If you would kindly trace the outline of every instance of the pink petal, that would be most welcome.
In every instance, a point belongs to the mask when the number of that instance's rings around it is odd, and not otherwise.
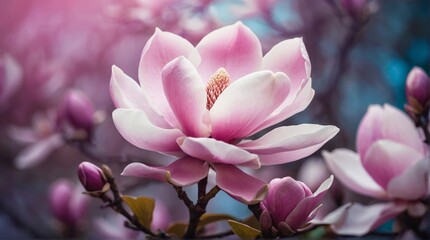
[[[17,92],[23,83],[23,71],[21,67],[15,59],[10,55],[6,53],[0,56],[0,76],[5,78],[0,80],[0,105],[6,106],[10,97]]]
[[[166,64],[179,56],[183,56],[189,59],[193,64],[198,65],[200,58],[196,49],[185,39],[172,33],[164,32],[157,28],[155,32],[146,44],[143,50],[139,66],[139,78],[140,84],[143,90],[155,105],[154,106],[158,112],[168,113],[169,119],[173,115],[168,102],[165,96],[161,79],[161,73]]]
[[[332,224],[331,229],[336,233],[342,235],[348,235],[361,236],[366,234],[375,229],[388,220],[394,217],[406,209],[407,205],[404,205],[392,203],[381,203],[368,206],[360,205],[362,204],[345,205],[326,216],[320,223]]]
[[[381,186],[386,189],[389,182],[395,177],[400,175],[408,168],[420,160],[424,157],[423,155],[412,148],[403,144],[395,142],[388,140],[377,140],[369,149],[366,154],[365,158],[362,162],[364,167],[372,178]]]
[[[401,143],[410,147],[421,153],[425,153],[424,145],[420,137],[418,132],[413,123],[406,114],[386,103],[383,108],[377,105],[370,106],[366,114],[360,123],[357,135],[357,148],[362,160],[365,159],[366,152],[374,142],[380,139],[386,139]]]
[[[382,117],[383,109],[378,105],[370,105],[366,113],[362,119],[359,125],[357,132],[356,142],[357,150],[361,158],[364,159],[367,151],[369,147],[373,144],[373,142],[381,138],[382,138],[382,134],[380,130],[382,123]]]
[[[256,140],[244,142],[236,145],[252,153],[263,155],[269,155],[277,153],[281,153],[286,157],[273,159],[268,157],[263,159],[262,164],[265,165],[280,164],[293,161],[308,156],[313,153],[329,140],[336,135],[339,130],[337,127],[331,126],[325,126],[313,124],[300,124],[302,125],[280,127],[273,130]]]
[[[72,215],[76,222],[79,222],[83,217],[84,219],[86,214],[87,214],[89,203],[90,198],[84,194],[81,193],[85,190],[80,186],[76,186],[70,199],[69,207],[69,211],[71,215]]]
[[[158,127],[151,123],[143,111],[136,109],[115,109],[112,114],[113,120],[116,127],[120,134],[129,142],[137,147],[148,150],[174,155],[182,155],[181,151],[176,141],[176,139],[184,135],[177,129],[166,129]]]
[[[34,143],[28,146],[21,151],[15,159],[15,166],[19,169],[23,169],[35,166],[36,165],[47,159],[52,152],[64,145],[64,141],[60,134],[55,134],[45,139]]]
[[[196,47],[196,48],[200,54],[202,61],[198,69],[202,77],[203,81],[208,81],[213,74],[221,67],[226,69],[230,76],[232,81],[234,81],[250,73],[260,69],[262,58],[262,49],[259,40],[251,30],[240,22],[216,30],[206,35]]]
[[[33,127],[25,127],[9,126],[7,132],[9,137],[14,141],[23,144],[30,144],[40,140],[40,138],[35,131]]]
[[[216,182],[219,187],[228,194],[235,199],[248,205],[255,204],[262,201],[266,196],[268,192],[268,185],[262,181],[251,176],[246,174],[236,167],[231,165],[221,164],[214,164],[213,167],[216,172]],[[244,187],[245,185],[246,182],[246,187]]]
[[[322,154],[329,168],[333,173],[344,185],[352,190],[364,195],[368,196],[382,199],[387,198],[385,191],[377,184],[367,172],[364,168],[359,158],[358,154],[347,149],[337,149],[332,152],[323,151]]]
[[[263,58],[262,69],[265,70],[270,70],[274,72],[283,72],[287,74],[290,79],[292,83],[292,92],[295,93],[300,89],[303,81],[310,81],[311,69],[311,64],[302,38],[296,38],[283,41],[274,46]]]
[[[307,197],[298,203],[297,205],[291,212],[288,216],[285,221],[292,229],[298,229],[303,227],[309,221],[309,217],[312,212],[320,205],[321,201],[325,194],[331,186],[333,182],[333,176],[331,176],[323,182],[315,193],[311,196]],[[314,216],[317,214],[314,212]]]
[[[428,180],[427,180],[429,172],[429,158],[424,158],[411,166],[401,174],[394,178],[388,183],[387,187],[387,191],[390,196],[394,198],[409,200],[416,200],[424,196],[428,193]]]
[[[253,168],[260,168],[260,163],[257,155],[248,152],[231,144],[211,138],[200,138],[184,137],[177,140],[181,149],[187,154],[196,158],[213,163],[219,163],[237,165],[245,166]]]
[[[144,111],[152,123],[157,126],[167,128],[171,128],[167,122],[163,118],[160,114],[156,113],[150,105],[144,93],[141,88],[132,78],[127,75],[120,69],[114,65],[112,68],[112,73],[110,83],[110,91],[112,100],[117,108],[140,109]]]
[[[49,189],[49,201],[51,210],[57,219],[58,220],[66,224],[74,225],[77,219],[74,219],[70,212],[68,208],[73,194],[73,189],[74,185],[70,180],[61,178],[56,180],[51,185]]]
[[[212,124],[212,135],[215,139],[227,141],[233,139],[246,137],[255,133],[255,129],[282,103],[288,94],[290,89],[289,81],[285,74],[279,73],[274,73],[267,71],[261,71],[246,76],[234,82],[224,90],[212,107],[210,113]]]
[[[195,183],[207,176],[209,170],[209,166],[206,162],[187,156],[182,158],[181,158],[166,166],[160,167],[154,167],[148,166],[142,163],[132,163],[125,167],[121,175],[148,178],[160,181],[165,181],[177,186],[187,186]]]
[[[207,125],[203,123],[204,117],[208,118],[208,112],[206,108],[206,93],[205,88],[196,69],[190,61],[183,57],[180,57],[167,64],[162,73],[163,86],[166,97],[175,116],[178,121],[183,133],[188,136],[199,137],[205,137],[210,135],[209,130]]]
[[[304,81],[298,92],[294,94],[293,89],[288,96],[280,106],[274,111],[270,115],[256,130],[263,129],[278,123],[294,115],[299,112],[303,111],[309,105],[313,98],[315,93],[311,86],[311,80],[306,82]]]
[[[418,131],[413,122],[405,113],[394,107],[388,104],[384,104],[384,109],[383,122],[381,127],[381,131],[386,139],[395,141],[411,147],[420,153],[424,154],[427,148],[423,142],[423,140],[420,136]],[[392,120],[395,119],[395,121]]]

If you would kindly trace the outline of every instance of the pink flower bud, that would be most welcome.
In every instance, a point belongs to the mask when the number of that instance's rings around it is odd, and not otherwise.
[[[426,73],[420,68],[418,67],[414,67],[409,73],[407,77],[406,84],[406,94],[408,101],[408,102],[411,106],[415,106],[414,105],[411,101],[415,101],[410,98],[416,99],[415,100],[423,107],[427,104],[430,99],[430,80]]]
[[[82,191],[73,184],[73,183],[66,179],[59,179],[52,184],[50,188],[49,195],[49,200],[52,211],[57,220],[66,225],[72,227],[78,225],[80,219],[85,215],[87,208],[88,202],[88,198],[81,193]]]
[[[265,200],[260,203],[260,206],[264,214],[267,215],[266,211],[271,215],[271,223],[279,232],[282,236],[291,234],[298,231],[303,228],[314,218],[319,207],[321,200],[325,193],[330,187],[333,181],[333,176],[324,181],[314,195],[309,188],[304,183],[295,180],[290,177],[285,177],[281,179],[273,179],[269,184],[269,193]],[[261,223],[262,227],[267,228],[270,221],[267,220],[267,216],[262,215],[261,220],[265,220]]]
[[[80,181],[85,189],[90,192],[97,191],[101,191],[106,183],[106,181],[101,169],[95,165],[89,162],[82,162],[78,167],[78,176]]]
[[[80,129],[91,130],[94,124],[94,108],[91,102],[87,96],[82,92],[78,90],[73,90],[68,92],[66,96],[64,97],[63,102],[59,111],[59,122],[66,121],[70,124],[75,128]]]

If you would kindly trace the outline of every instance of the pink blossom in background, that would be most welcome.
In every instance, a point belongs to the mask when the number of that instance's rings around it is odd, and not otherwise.
[[[74,89],[68,91],[59,105],[56,110],[52,109],[44,113],[38,113],[34,115],[32,127],[23,127],[13,126],[9,127],[9,136],[16,142],[26,145],[15,158],[15,166],[20,169],[32,167],[47,159],[51,153],[65,145],[67,140],[77,140],[84,141],[89,140],[94,127],[103,120],[94,109],[93,104],[85,94],[78,90]]]
[[[318,210],[321,206],[321,202],[325,194],[333,183],[333,176],[331,176],[326,180],[324,181],[314,193],[302,182],[294,180],[290,177],[278,178],[272,180],[269,184],[269,192],[267,198],[260,203],[260,206],[263,211],[260,220],[262,227],[262,231],[271,231],[273,226],[281,236],[287,236],[302,230],[310,226],[310,222],[316,215]]]
[[[131,0],[128,5],[122,3],[115,6],[111,6],[106,10],[113,18],[122,20],[128,22],[135,23],[134,27],[146,32],[150,29],[157,27],[182,36],[194,43],[199,41],[207,33],[221,25],[217,15],[214,13],[213,6],[214,0],[194,0],[188,1],[166,0],[161,1],[145,0]]]
[[[84,220],[86,215],[89,202],[90,199],[86,196],[82,194],[84,189],[78,184],[75,185],[74,183],[67,179],[58,179],[50,185],[49,196],[49,201],[51,208],[53,214],[58,221],[63,224],[69,227],[73,228],[78,226]]]
[[[216,171],[216,182],[219,187],[234,198],[247,203],[254,203],[263,200],[267,192],[267,184],[243,172],[239,167],[259,168],[264,165],[275,165],[294,161],[312,154],[337,133],[339,128],[312,124],[280,127],[273,130],[256,140],[242,140],[305,109],[313,98],[314,92],[311,86],[310,63],[306,50],[301,38],[286,40],[276,45],[263,57],[259,40],[249,28],[239,22],[214,31],[205,36],[196,47],[180,36],[157,29],[144,48],[139,67],[139,76],[140,86],[117,67],[113,65],[111,81],[111,96],[117,108],[112,115],[116,128],[126,140],[140,148],[180,157],[177,161],[165,167],[151,167],[141,163],[132,163],[124,169],[123,175],[131,176],[148,177],[181,186],[192,184],[207,176],[209,166]],[[247,188],[242,187],[242,182],[247,182]]]
[[[54,151],[65,145],[65,143],[61,135],[57,130],[57,116],[55,110],[51,109],[45,113],[36,113],[33,118],[33,123],[31,127],[25,127],[11,126],[8,133],[11,139],[20,144],[26,145],[15,158],[14,163],[17,168],[22,169],[32,167],[47,159],[50,154]]]
[[[335,175],[345,186],[358,193],[388,202],[367,206],[359,205],[345,206],[335,214],[343,219],[333,225],[334,231],[340,234],[363,235],[374,229],[388,219],[407,209],[412,216],[421,216],[427,208],[418,201],[427,195],[429,185],[428,181],[429,165],[428,151],[421,134],[406,114],[388,104],[382,106],[376,105],[371,105],[359,125],[356,142],[358,153],[345,149],[337,149],[332,152],[323,151],[323,155],[328,166]]]
[[[9,100],[16,91],[21,87],[22,81],[22,70],[20,66],[14,58],[8,54],[2,54],[0,57],[0,111],[9,106]]]
[[[262,14],[263,15],[270,16],[271,14],[272,8],[276,3],[279,0],[268,0],[264,1],[258,0],[247,0],[240,3],[242,4],[239,5],[234,5],[231,7],[233,12],[236,17],[236,18],[243,19],[255,17],[257,17]]]

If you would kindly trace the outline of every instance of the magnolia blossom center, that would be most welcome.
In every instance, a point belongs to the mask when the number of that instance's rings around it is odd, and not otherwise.
[[[208,110],[210,110],[221,93],[229,86],[230,82],[230,77],[227,71],[223,68],[220,68],[211,76],[206,88],[207,96],[207,101],[206,106]]]

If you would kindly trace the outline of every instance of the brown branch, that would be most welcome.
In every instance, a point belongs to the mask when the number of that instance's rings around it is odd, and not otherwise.
[[[111,199],[110,197],[103,193],[100,197],[103,201],[108,203],[108,206],[112,208],[112,209],[125,217],[129,222],[132,226],[128,224],[129,228],[141,231],[147,234],[153,236],[157,236],[149,229],[148,229],[142,225],[141,224],[138,219],[130,214],[124,207],[122,203],[123,203],[123,198],[122,200],[121,194],[118,189],[114,178],[110,172],[110,169],[105,165],[103,165],[102,168],[104,173],[106,177],[107,182],[110,184],[110,190],[112,193],[114,199]],[[135,228],[132,227],[133,225]]]
[[[206,208],[209,201],[216,196],[216,195],[221,189],[217,186],[214,187],[206,194],[207,176],[198,182],[198,199],[196,204],[189,198],[186,192],[182,190],[182,187],[177,186],[173,186],[177,193],[179,199],[181,199],[187,207],[189,211],[189,221],[187,229],[183,237],[187,239],[191,239],[195,237],[197,230],[198,225],[200,221],[201,216],[206,212]]]

